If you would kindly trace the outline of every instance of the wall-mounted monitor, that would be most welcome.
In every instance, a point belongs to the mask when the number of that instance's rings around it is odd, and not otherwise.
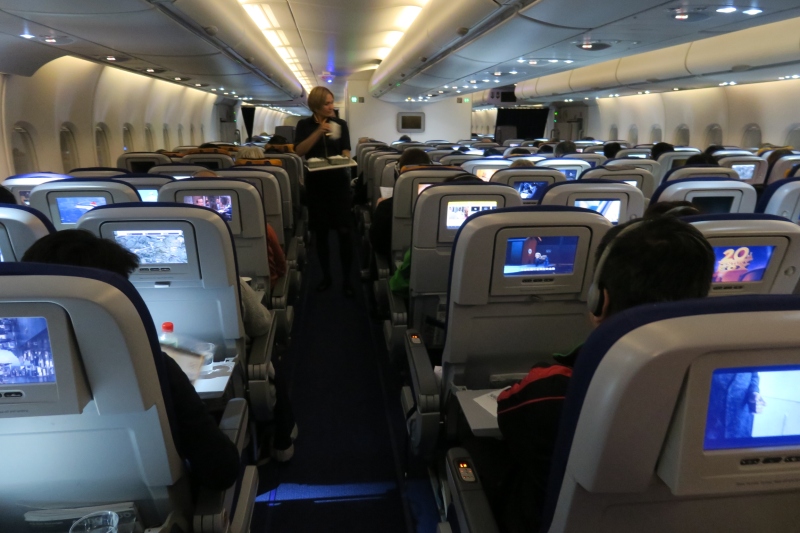
[[[399,112],[397,115],[397,132],[404,133],[421,133],[425,131],[425,112]]]
[[[116,242],[138,256],[140,263],[139,268],[131,276],[131,282],[158,282],[174,280],[200,280],[199,261],[193,226],[187,222],[173,221],[122,221],[102,223],[100,230],[101,236]]]
[[[575,227],[539,227],[527,229],[520,228],[500,230],[496,236],[491,288],[491,295],[506,295],[540,293],[577,293],[581,291],[591,235],[587,228]]]
[[[639,187],[639,180],[622,180],[623,182],[627,184],[635,187]]]
[[[490,182],[491,178],[500,168],[476,168],[475,171],[476,176],[486,182]]]
[[[649,156],[646,154],[629,154],[625,157],[630,158],[645,159]]]
[[[756,167],[755,162],[750,164],[733,164],[732,168],[738,175],[741,180],[748,180],[753,179],[755,173]]]
[[[671,169],[676,169],[685,166],[686,162],[688,158],[674,158],[672,162]]]
[[[417,195],[421,194],[423,190],[424,190],[434,184],[432,183],[418,183],[417,186]]]

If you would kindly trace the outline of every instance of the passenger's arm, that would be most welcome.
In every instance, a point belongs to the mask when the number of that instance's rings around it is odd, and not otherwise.
[[[192,480],[201,486],[215,490],[224,490],[233,485],[239,474],[239,455],[236,445],[221,430],[213,418],[207,411],[203,403],[186,375],[172,358],[162,354],[173,401],[175,420],[170,421],[173,426],[178,439],[176,445],[179,455],[189,463]]]
[[[326,119],[320,123],[318,128],[313,131],[308,137],[295,146],[295,153],[301,156],[305,156],[308,152],[320,139],[323,135],[331,131],[331,128]]]

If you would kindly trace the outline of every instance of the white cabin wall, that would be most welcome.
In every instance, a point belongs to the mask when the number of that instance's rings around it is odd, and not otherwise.
[[[274,134],[276,125],[277,126],[283,125],[285,119],[292,116],[275,110],[259,107],[257,107],[255,111],[254,122],[254,129],[253,134],[258,135],[263,132],[269,134]]]
[[[123,151],[123,126],[128,123],[132,128],[134,151],[146,151],[145,126],[150,125],[156,148],[170,149],[179,144],[178,131],[182,125],[184,144],[190,144],[193,126],[196,144],[218,138],[219,130],[215,107],[217,95],[71,57],[62,57],[43,66],[32,77],[4,76],[3,121],[3,135],[0,139],[5,147],[0,167],[3,177],[14,173],[9,138],[16,123],[24,123],[34,142],[39,170],[63,171],[60,151],[59,132],[62,124],[67,123],[73,131],[78,149],[79,165],[85,167],[98,165],[95,141],[95,129],[98,124],[105,124],[112,164]],[[169,128],[170,146],[165,145],[162,132],[165,123]]]
[[[494,135],[498,111],[496,107],[491,109],[485,109],[475,110],[472,112],[471,133],[477,133],[483,135]],[[459,139],[452,139],[455,141]]]
[[[616,98],[603,98],[590,102],[587,134],[599,139],[608,140],[611,127],[616,125],[621,139],[627,139],[631,125],[636,125],[639,133],[639,143],[650,143],[652,128],[657,126],[662,129],[664,142],[674,143],[677,128],[686,124],[690,133],[690,145],[704,149],[707,144],[707,132],[710,125],[719,125],[723,133],[723,144],[741,146],[746,128],[754,123],[761,128],[763,143],[784,144],[790,131],[800,125],[800,118],[795,112],[800,105],[800,80],[789,80],[763,83],[638,95]]]
[[[470,137],[472,103],[457,103],[455,98],[447,98],[441,101],[424,103],[418,102],[408,102],[390,103],[371,97],[368,91],[369,81],[348,81],[345,96],[345,108],[351,139],[351,144],[354,148],[359,137],[371,137],[389,143],[404,134],[397,132],[396,113],[401,112],[425,112],[425,132],[408,135],[415,140],[426,140],[439,139],[453,141]],[[365,103],[350,103],[350,96],[365,97]]]

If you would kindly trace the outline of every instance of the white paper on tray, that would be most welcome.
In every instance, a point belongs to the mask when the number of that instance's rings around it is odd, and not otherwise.
[[[497,418],[497,398],[500,394],[506,388],[493,391],[478,397],[474,398],[475,402],[482,407],[494,417]]]
[[[381,197],[385,199],[392,198],[393,194],[393,187],[380,187],[380,189]]]

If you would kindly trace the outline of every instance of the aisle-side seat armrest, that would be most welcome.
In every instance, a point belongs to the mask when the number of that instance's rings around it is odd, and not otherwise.
[[[447,451],[446,460],[446,468],[448,484],[459,525],[459,530],[463,533],[498,533],[499,530],[480,479],[480,475],[469,453],[464,448],[453,448]]]
[[[410,328],[405,335],[405,347],[409,365],[409,369],[415,396],[415,402],[420,413],[438,412],[440,408],[440,388],[437,382],[428,352],[418,331]]]
[[[386,257],[381,254],[377,253],[373,253],[374,258],[378,277],[378,279],[387,279],[391,276],[392,272],[391,264]]]
[[[279,278],[274,288],[272,288],[271,295],[271,309],[286,309],[289,304],[289,292],[290,282],[289,271]]]
[[[287,242],[286,249],[286,259],[287,265],[290,269],[298,267],[298,249],[299,243],[297,237],[293,235]]]

